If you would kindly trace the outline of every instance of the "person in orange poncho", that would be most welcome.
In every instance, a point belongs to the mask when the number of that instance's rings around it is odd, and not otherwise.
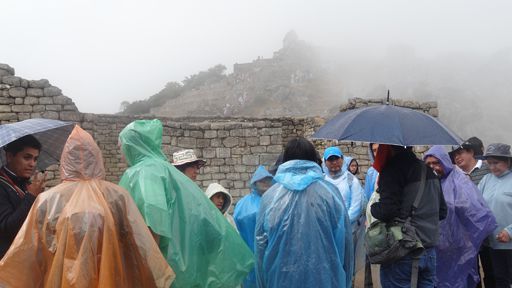
[[[131,197],[128,192],[119,186],[103,180],[105,173],[101,151],[89,134],[77,126],[70,135],[62,153],[60,172],[62,183],[38,196],[26,220],[10,248],[0,263],[0,287],[169,287],[174,279],[175,274],[165,260]]]

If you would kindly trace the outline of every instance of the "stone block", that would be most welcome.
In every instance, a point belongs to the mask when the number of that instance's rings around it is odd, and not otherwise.
[[[39,98],[31,96],[28,96],[24,98],[24,104],[29,105],[34,105],[39,103]]]
[[[67,121],[80,122],[81,120],[81,114],[77,112],[66,111],[62,111],[61,113],[60,111],[60,120]]]
[[[24,88],[28,88],[29,86],[29,81],[25,79],[21,79],[21,81],[20,86]]]
[[[276,145],[281,145],[283,144],[283,140],[281,135],[272,135],[271,138],[271,144]]]
[[[218,136],[216,137],[223,138],[228,137],[229,135],[229,131],[221,130],[220,129],[217,133]]]
[[[234,171],[237,172],[246,172],[246,166],[244,165],[234,165]]]
[[[217,136],[217,131],[215,130],[208,130],[204,132],[204,138],[216,138]]]
[[[239,180],[240,178],[240,174],[238,173],[227,173],[226,175],[226,179],[231,180]]]
[[[434,117],[438,117],[439,115],[439,113],[438,108],[430,108],[428,114],[429,114]]]
[[[247,137],[253,137],[258,136],[258,129],[256,128],[252,128],[248,129],[244,129],[244,136]]]
[[[241,155],[250,154],[250,148],[248,147],[236,147],[231,149],[233,150],[231,151],[233,155]]]
[[[239,189],[245,188],[244,187],[244,183],[245,185],[244,181],[234,181],[233,184],[234,184],[234,188]]]
[[[27,96],[41,97],[45,94],[43,94],[43,89],[39,88],[28,88],[26,91]]]
[[[72,105],[63,105],[63,110],[66,111],[74,111],[78,112],[78,109],[75,104],[70,104]]]
[[[270,136],[260,136],[259,141],[260,139],[260,145],[265,146],[270,145],[270,138],[271,140]]]
[[[162,143],[165,144],[169,144],[171,141],[171,137],[169,136],[162,136]]]
[[[17,114],[15,113],[0,113],[0,121],[4,121],[17,120]]]
[[[47,111],[60,111],[62,110],[62,106],[60,105],[47,105],[45,106]]]
[[[225,159],[226,165],[240,165],[241,163],[241,157],[239,155],[233,156],[233,152],[232,154],[232,158],[229,158]]]
[[[14,103],[16,105],[22,105],[24,103],[23,98],[15,98]]]
[[[283,152],[283,148],[282,145],[269,145],[271,146],[267,146],[267,152],[272,153],[279,153]]]
[[[219,169],[221,173],[227,173],[231,172],[231,170],[229,166],[220,166]]]
[[[230,134],[230,136],[237,137],[243,137],[244,135],[244,130],[242,129],[234,129],[229,132]]]
[[[229,147],[229,148],[237,146],[239,142],[238,143],[238,138],[234,137],[227,137],[221,142],[223,143],[225,147]]]
[[[14,87],[9,89],[9,96],[14,97],[25,97],[26,95],[26,89],[21,87]]]
[[[48,105],[54,104],[53,98],[51,97],[40,97],[39,100],[39,104]]]
[[[12,111],[15,112],[32,112],[33,110],[31,105],[13,105],[12,107]]]
[[[257,137],[249,137],[245,139],[245,142],[247,146],[258,146],[259,144],[259,138]]]
[[[0,105],[2,105],[13,104],[15,100],[13,98],[9,97],[0,97]],[[5,91],[8,95],[8,91],[9,90]]]
[[[223,146],[222,141],[221,139],[215,138],[213,140],[212,138],[210,143],[211,147],[221,147]]]
[[[27,82],[29,82],[28,85],[30,88],[44,88],[49,87],[51,86],[48,80],[46,79],[41,79],[39,80],[31,80]]]
[[[226,174],[224,173],[212,173],[211,176],[212,174],[212,179],[217,180],[226,179]]]
[[[69,104],[74,104],[72,100],[68,97],[66,96],[61,95],[57,96],[52,96],[54,104],[66,105]]]
[[[242,158],[242,163],[245,165],[259,165],[259,156],[253,155],[243,155]]]
[[[12,112],[10,111],[12,111],[11,106],[12,105],[0,105],[0,113]]]
[[[22,121],[27,120],[31,118],[31,113],[18,113],[18,121]]]
[[[229,148],[216,148],[216,152],[217,158],[227,158],[231,157],[231,152]]]
[[[15,70],[10,65],[6,64],[0,63],[0,69],[1,71],[5,71],[5,75],[15,75]]]
[[[221,180],[219,183],[219,184],[228,189],[233,188],[233,181],[229,180]]]
[[[210,147],[210,139],[197,139],[196,142],[197,148],[203,148]]]
[[[21,78],[16,76],[12,76],[8,75],[8,76],[1,77],[1,83],[7,84],[11,86],[18,87],[22,86],[21,85]]]
[[[51,87],[45,87],[43,91],[44,96],[46,97],[50,97],[62,95],[62,92],[60,88],[53,86],[49,86]]]
[[[225,160],[223,159],[213,159],[210,161],[211,165],[216,166],[226,165],[225,164]]]
[[[262,153],[266,152],[266,147],[264,146],[253,146],[255,147],[251,147],[250,150],[252,154]]]
[[[190,137],[197,138],[203,138],[203,136],[204,136],[202,131],[194,130],[195,131],[190,131]]]
[[[216,154],[216,149],[214,148],[207,148],[203,149],[203,157],[206,158],[215,158]]]
[[[179,138],[178,139],[178,145],[179,147],[183,147],[188,149],[192,148],[196,148],[196,140],[195,138],[187,137],[181,137]]]

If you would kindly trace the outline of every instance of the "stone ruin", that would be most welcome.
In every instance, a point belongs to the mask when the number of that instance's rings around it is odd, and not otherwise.
[[[17,76],[13,68],[5,64],[0,64],[0,124],[20,121],[31,118],[45,118],[76,122],[93,136],[103,153],[106,172],[106,180],[117,183],[127,166],[121,159],[120,151],[117,146],[119,132],[131,121],[144,118],[159,118],[164,126],[163,134],[163,151],[170,161],[173,152],[183,149],[194,149],[198,156],[207,160],[207,165],[201,170],[196,183],[204,190],[210,183],[217,182],[227,188],[233,196],[235,203],[242,197],[250,192],[250,178],[260,164],[270,168],[289,140],[298,136],[310,137],[326,120],[318,117],[234,118],[212,117],[193,117],[171,118],[147,116],[129,116],[83,113],[79,112],[71,98],[63,95],[61,90],[45,79],[37,80],[27,80]],[[338,145],[345,154],[355,157],[359,161],[360,169],[359,178],[363,180],[369,164],[368,149],[365,143],[343,143],[336,141],[313,141],[321,154],[326,147]],[[409,101],[393,100],[394,105],[412,108],[437,116],[438,111],[436,102],[417,103]],[[373,99],[367,100],[356,98],[341,106],[340,110],[344,110],[384,103],[385,99]],[[59,183],[58,166],[48,168],[49,187]]]

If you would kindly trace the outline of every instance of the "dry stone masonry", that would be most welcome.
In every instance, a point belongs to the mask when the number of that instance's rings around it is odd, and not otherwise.
[[[310,137],[326,120],[312,117],[244,118],[199,117],[169,118],[157,117],[163,122],[163,151],[171,162],[172,153],[182,149],[194,149],[198,156],[206,160],[207,164],[198,177],[197,184],[204,189],[212,182],[218,182],[229,190],[236,201],[250,192],[249,183],[251,176],[260,164],[268,168],[274,163],[287,141],[298,136]],[[5,64],[0,64],[0,124],[35,118],[45,118],[76,122],[93,135],[103,153],[106,171],[106,179],[116,183],[127,167],[121,156],[118,146],[118,134],[130,122],[137,119],[153,119],[155,116],[137,116],[103,115],[79,112],[72,100],[68,97],[64,96],[59,88],[52,86],[48,80],[27,80],[17,76],[13,68]],[[335,141],[313,141],[321,154],[326,147],[334,145],[340,146],[343,152],[358,159],[360,166],[359,179],[363,179],[369,164],[367,144],[359,143],[339,143]],[[433,102],[422,103],[394,100],[391,104],[421,110],[434,116],[438,115],[437,104]],[[375,99],[365,100],[357,98],[340,107],[340,111],[371,105],[383,104],[384,99]],[[58,166],[48,168],[49,186],[58,185]]]

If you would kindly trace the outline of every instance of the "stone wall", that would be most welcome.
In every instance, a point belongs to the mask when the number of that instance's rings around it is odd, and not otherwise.
[[[200,172],[197,183],[204,189],[212,182],[217,182],[229,189],[236,202],[241,197],[249,192],[249,180],[258,165],[269,167],[274,163],[287,141],[293,137],[302,136],[308,137],[326,121],[322,118],[314,118],[283,117],[277,118],[200,118],[167,118],[159,117],[164,126],[163,151],[171,161],[172,152],[182,149],[194,149],[198,156],[206,160],[207,164]],[[137,117],[114,115],[100,115],[80,112],[69,97],[64,96],[59,88],[52,86],[48,80],[28,80],[15,76],[14,69],[7,65],[0,63],[0,123],[4,124],[38,117],[77,122],[94,137],[103,153],[108,180],[117,183],[127,165],[122,161],[120,151],[117,145],[119,132],[129,123],[135,119],[154,118],[153,116]],[[343,152],[358,159],[360,166],[359,178],[363,179],[369,164],[367,145],[360,143],[339,143],[335,141],[313,141],[321,154],[327,146],[339,145]],[[432,102],[420,103],[394,100],[392,104],[421,110],[437,117],[437,104]],[[339,109],[343,110],[384,103],[384,99],[352,99]],[[58,184],[58,166],[48,168],[49,187]]]

